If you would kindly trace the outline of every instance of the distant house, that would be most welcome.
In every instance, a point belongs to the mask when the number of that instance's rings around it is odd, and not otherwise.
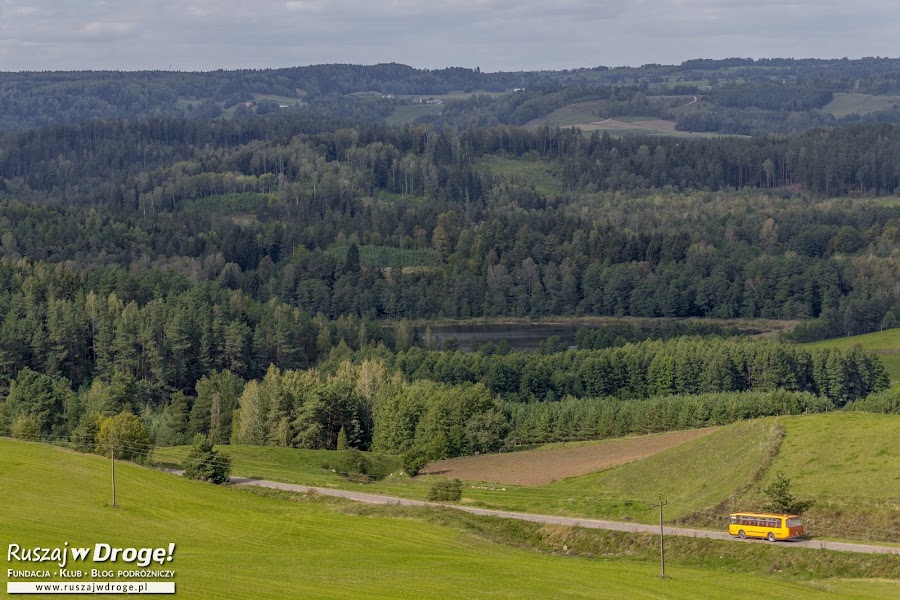
[[[526,90],[526,88],[522,87],[520,88],[513,88],[512,92],[521,92]]]
[[[445,102],[444,101],[440,99],[438,99],[430,98],[425,101],[425,104],[432,105],[441,105]]]
[[[254,105],[254,103],[250,101],[247,101],[242,103],[243,107],[248,108],[252,108]]]
[[[384,99],[395,99],[395,95],[393,94],[386,94],[381,96]]]

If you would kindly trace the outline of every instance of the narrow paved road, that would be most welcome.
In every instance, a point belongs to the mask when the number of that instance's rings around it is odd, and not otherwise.
[[[297,485],[264,480],[235,477],[231,477],[231,483],[238,485],[248,485],[302,493],[314,493],[374,504],[402,506],[450,508],[478,515],[520,520],[541,523],[630,532],[658,533],[659,526],[591,519],[544,515],[471,507],[472,506],[426,502],[396,497],[326,488]],[[890,547],[828,541],[793,541],[780,542],[778,547],[799,547],[851,552],[900,555],[900,547]],[[740,540],[723,532],[675,527],[665,527],[666,534],[699,538],[726,540],[745,543],[769,543],[759,540]]]

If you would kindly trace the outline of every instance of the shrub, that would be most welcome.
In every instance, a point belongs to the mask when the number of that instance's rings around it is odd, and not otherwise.
[[[36,441],[41,439],[41,423],[38,417],[28,414],[23,414],[15,418],[10,426],[10,432],[13,437],[26,440]]]
[[[886,390],[849,403],[845,407],[846,411],[877,413],[886,414],[900,414],[900,391],[890,390]]]
[[[192,479],[206,481],[216,484],[224,483],[230,481],[231,465],[230,456],[215,450],[209,439],[204,434],[196,434],[192,447],[183,463],[184,475]]]
[[[458,479],[442,480],[434,482],[431,486],[428,493],[428,501],[449,502],[455,502],[460,500],[462,496],[462,482]]]
[[[368,475],[371,468],[371,464],[368,458],[360,451],[354,448],[350,448],[341,452],[341,455],[334,470],[339,474],[355,481],[366,482],[371,481]]]
[[[428,461],[427,455],[421,449],[413,448],[402,455],[402,465],[405,472],[411,477],[415,477],[426,464]]]

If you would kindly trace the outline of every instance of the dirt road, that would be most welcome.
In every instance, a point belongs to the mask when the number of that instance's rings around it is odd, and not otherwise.
[[[302,493],[314,493],[347,499],[364,503],[403,506],[449,508],[479,515],[559,525],[630,532],[658,533],[658,526],[592,519],[543,515],[479,508],[461,505],[426,502],[395,497],[326,488],[313,487],[262,480],[232,477],[232,483],[238,485],[249,485]],[[891,547],[840,542],[803,540],[780,542],[779,547],[811,548],[851,552],[900,555],[900,547]],[[744,543],[769,543],[759,540],[741,540],[733,537],[724,532],[672,527],[665,527],[665,534],[701,538],[726,540]]]

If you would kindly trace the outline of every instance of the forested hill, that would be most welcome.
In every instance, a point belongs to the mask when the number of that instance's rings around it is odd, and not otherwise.
[[[595,314],[615,316],[815,319],[807,337],[861,333],[893,325],[900,310],[896,253],[900,245],[900,206],[891,198],[851,200],[834,196],[894,193],[900,180],[900,126],[854,126],[777,138],[684,140],[587,136],[571,129],[469,128],[464,130],[342,124],[281,114],[265,118],[216,121],[163,118],[70,125],[0,136],[0,383],[26,367],[87,383],[95,372],[126,368],[138,380],[156,377],[163,387],[185,390],[210,369],[227,368],[243,376],[259,376],[271,362],[285,369],[313,365],[340,344],[355,349],[396,340],[378,320]]]
[[[878,58],[848,59],[734,59],[718,60],[690,60],[678,65],[647,64],[640,67],[591,67],[557,71],[483,72],[477,68],[418,69],[397,63],[370,65],[330,64],[273,69],[196,72],[149,71],[0,72],[0,131],[96,120],[161,116],[226,117],[264,113],[288,109],[335,117],[382,119],[404,101],[399,96],[426,96],[452,93],[497,93],[536,89],[552,92],[573,85],[590,85],[600,89],[622,86],[665,95],[696,94],[700,87],[713,89],[720,85],[747,84],[764,86],[749,92],[776,108],[819,109],[828,93],[896,94],[900,89],[900,59]],[[803,100],[776,101],[780,93],[771,94],[774,85],[797,87]],[[730,113],[713,115],[717,121],[692,117],[688,125],[708,127],[734,117]],[[814,114],[810,125],[823,124]],[[733,106],[726,97],[722,106]]]

